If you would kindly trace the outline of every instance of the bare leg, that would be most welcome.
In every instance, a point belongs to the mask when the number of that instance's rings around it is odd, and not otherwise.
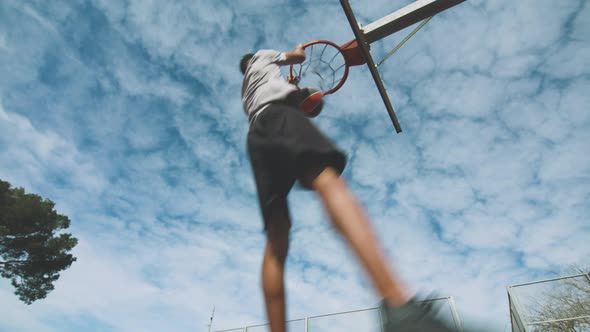
[[[350,191],[347,185],[332,168],[326,168],[311,182],[312,187],[319,195],[330,217],[331,222],[348,243],[367,272],[376,290],[390,305],[399,306],[407,302],[409,298],[401,282],[395,278],[386,261],[382,250],[378,246],[377,241],[362,207]]]
[[[264,217],[268,221],[266,230],[267,236],[267,242],[263,259],[262,274],[262,286],[265,300],[267,315],[269,322],[271,332],[286,332],[286,315],[285,300],[284,277],[284,266],[288,252],[290,221],[288,209],[285,201],[281,201],[268,208]]]

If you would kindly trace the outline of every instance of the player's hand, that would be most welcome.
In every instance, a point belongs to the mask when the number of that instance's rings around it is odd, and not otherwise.
[[[287,79],[288,83],[297,85],[299,82],[299,80],[297,76],[292,76],[294,75],[289,74]]]

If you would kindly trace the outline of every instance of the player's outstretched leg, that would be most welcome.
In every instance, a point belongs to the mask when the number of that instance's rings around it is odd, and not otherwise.
[[[271,332],[286,332],[286,317],[285,298],[284,275],[284,267],[288,252],[289,240],[290,219],[286,199],[283,199],[274,203],[263,212],[265,220],[266,226],[267,243],[265,249],[262,268],[262,284],[267,314]]]
[[[395,277],[386,261],[383,251],[379,246],[375,235],[361,205],[350,191],[347,185],[334,169],[327,167],[311,182],[312,187],[319,195],[332,223],[348,243],[367,272],[376,290],[385,301],[393,306],[401,306],[410,299],[401,281]]]
[[[321,172],[312,182],[312,187],[319,195],[335,228],[341,233],[356,255],[367,272],[375,288],[384,300],[380,310],[384,319],[383,328],[385,332],[450,332],[455,331],[444,323],[435,318],[434,311],[428,306],[410,299],[406,289],[398,278],[392,273],[381,248],[361,205],[350,191],[344,180],[338,176],[336,171],[328,167]]]

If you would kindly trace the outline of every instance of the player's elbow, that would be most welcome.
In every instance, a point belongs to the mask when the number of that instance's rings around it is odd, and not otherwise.
[[[299,56],[293,57],[293,58],[291,62],[293,64],[299,64],[304,62],[306,58],[305,55],[301,55],[303,56]]]

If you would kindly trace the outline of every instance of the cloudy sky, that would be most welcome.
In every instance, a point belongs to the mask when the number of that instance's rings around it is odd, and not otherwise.
[[[341,44],[354,37],[338,1],[254,0],[250,1],[202,0],[153,1],[149,0],[64,0],[44,1],[0,0],[0,179],[55,201],[57,211],[72,218],[71,232],[80,240],[74,252],[78,259],[60,278],[54,291],[45,299],[28,306],[19,302],[7,280],[0,280],[0,331],[206,331],[212,307],[216,306],[214,330],[265,322],[259,278],[264,236],[244,140],[249,126],[241,107],[238,62],[243,53],[263,48],[290,50],[295,44],[315,39],[329,39]],[[508,327],[506,285],[552,276],[573,264],[588,264],[590,223],[590,3],[583,0],[471,0],[437,16],[380,69],[404,131],[396,135],[366,67],[353,69],[346,85],[327,101],[323,114],[314,121],[349,155],[345,178],[366,207],[391,262],[413,290],[453,296],[463,318],[488,321],[499,332]],[[290,197],[294,221],[291,257],[288,262],[289,318],[376,306],[379,300],[349,251],[329,226],[314,194],[297,190]],[[411,2],[407,0],[350,1],[360,23],[365,25]],[[404,31],[372,44],[372,54],[378,61],[410,31]]]

